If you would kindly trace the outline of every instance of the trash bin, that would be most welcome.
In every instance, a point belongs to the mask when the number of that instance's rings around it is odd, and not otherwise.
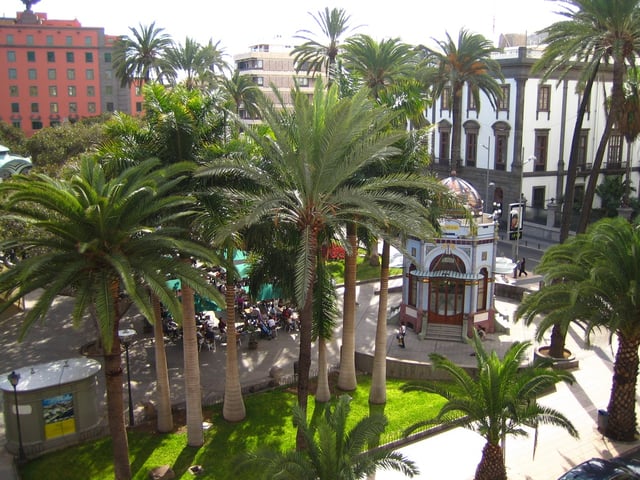
[[[607,411],[603,409],[599,409],[597,413],[597,427],[600,432],[603,433],[605,432],[607,427],[608,421],[608,413]]]

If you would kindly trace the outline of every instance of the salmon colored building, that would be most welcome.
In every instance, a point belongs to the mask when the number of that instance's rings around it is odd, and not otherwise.
[[[106,35],[102,27],[83,27],[78,20],[49,20],[46,13],[36,13],[28,9],[17,13],[16,18],[0,18],[0,120],[21,129],[29,136],[39,129],[98,115],[107,112],[119,111],[134,115],[142,111],[142,98],[137,87],[120,88],[120,82],[115,77],[112,61],[114,43],[119,37]]]

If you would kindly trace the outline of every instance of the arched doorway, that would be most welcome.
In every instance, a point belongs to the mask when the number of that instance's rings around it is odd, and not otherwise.
[[[429,294],[429,323],[435,323],[457,325],[462,325],[464,313],[465,293],[465,267],[463,261],[455,255],[449,253],[440,255],[433,260],[429,269],[430,273]]]

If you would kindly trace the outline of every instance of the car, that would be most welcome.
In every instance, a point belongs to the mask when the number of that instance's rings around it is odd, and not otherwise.
[[[30,157],[24,157],[17,155],[11,153],[9,148],[3,145],[0,145],[0,180],[8,178],[14,174],[25,174],[29,172],[33,165]]]
[[[560,480],[640,480],[640,464],[633,460],[627,460],[620,458],[609,459],[593,458],[574,467],[557,479]]]

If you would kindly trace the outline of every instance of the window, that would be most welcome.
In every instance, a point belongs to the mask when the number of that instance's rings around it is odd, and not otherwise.
[[[12,45],[14,44],[14,36],[11,34],[7,34],[6,39],[7,44]]]
[[[448,165],[450,156],[449,148],[450,150],[450,131],[444,131],[444,130],[440,132],[440,148],[439,152],[440,164]]]
[[[548,154],[548,142],[549,130],[535,130],[535,143],[534,152],[535,158],[534,171],[546,171],[547,158]]]
[[[54,97],[56,97],[58,94],[57,86],[49,86],[49,96]]]
[[[88,112],[91,113],[95,113],[96,111],[96,103],[94,102],[89,102],[88,105]]]
[[[60,124],[61,124],[59,120],[50,120],[50,126],[53,127],[60,126]]]
[[[87,69],[86,72],[86,79],[89,80],[93,80],[94,78],[94,70],[92,69]]]
[[[27,61],[30,62],[35,62],[36,60],[36,56],[35,51],[27,51]]]
[[[51,46],[54,44],[54,37],[51,35],[47,35],[46,38],[46,45]]]
[[[87,96],[91,96],[89,97],[95,96],[95,86],[90,86],[92,85],[88,86],[87,87]]]
[[[548,85],[541,85],[538,87],[537,108],[537,112],[550,112],[550,103],[551,87]]]
[[[21,122],[17,120],[15,120],[11,122],[12,126],[16,128],[21,129]]]
[[[77,103],[75,102],[70,102],[69,105],[69,112],[73,114],[76,114],[77,112]]]
[[[11,85],[9,88],[9,94],[11,97],[15,97],[19,96],[19,90],[17,85]]]
[[[37,70],[35,69],[29,69],[28,72],[28,79],[31,80],[37,80]]]
[[[29,89],[29,96],[33,97],[37,97],[38,95],[38,87],[36,86],[30,86]]]
[[[8,51],[7,52],[7,61],[10,62],[16,62],[16,52],[11,50],[10,50]]]
[[[34,102],[35,103],[31,103],[31,113],[39,113],[39,104]]]
[[[11,113],[19,113],[20,111],[19,103],[15,102],[13,103],[11,103]]]
[[[612,133],[609,139],[608,145],[607,156],[607,168],[620,168],[622,156],[622,136],[617,133]]]
[[[41,121],[35,120],[31,122],[33,131],[34,130],[38,130],[43,128],[43,125]]]
[[[47,54],[47,61],[51,63],[51,62],[55,62],[55,52],[53,51],[48,51]]]
[[[111,63],[112,59],[112,55],[111,52],[105,52],[104,55],[104,62],[107,63]]]
[[[75,69],[67,69],[67,79],[70,80],[75,80]]]
[[[451,108],[451,97],[452,93],[450,87],[444,87],[444,88],[441,94],[441,110],[450,110]]]
[[[85,52],[85,62],[88,63],[93,63],[93,53],[91,52]]]
[[[70,46],[74,45],[73,44],[73,40],[72,36],[66,36],[65,39],[65,45]]]
[[[262,77],[254,77],[256,76],[252,77],[252,81],[257,85],[259,86],[263,86],[264,82],[264,78]]]
[[[143,112],[142,111],[142,102],[136,102],[135,107],[137,113]]]
[[[107,86],[105,86],[105,95],[113,95],[113,86],[109,85]]]
[[[34,39],[33,35],[26,35],[26,41],[27,45],[34,45]]]
[[[50,105],[50,113],[55,114],[56,114],[59,112],[58,103],[56,102],[51,102]]]
[[[8,78],[11,79],[17,79],[18,77],[17,73],[17,69],[13,68],[9,68],[8,71]]]
[[[508,145],[508,133],[502,132],[496,132],[495,141],[496,145],[495,146],[494,160],[495,164],[494,166],[495,170],[506,170],[507,157]]]
[[[498,111],[508,111],[510,102],[510,84],[504,84],[500,86],[502,98],[498,99]]]
[[[47,71],[49,81],[50,80],[55,80],[57,77],[57,73],[56,69],[48,69],[48,73]]]
[[[90,36],[86,36],[85,39],[85,46],[92,46],[92,37]]]
[[[476,111],[477,107],[475,99],[473,95],[470,91],[468,91],[467,100],[467,110],[472,111]]]
[[[110,70],[105,70],[104,75],[105,80],[112,80],[113,76],[113,72]]]
[[[477,163],[478,134],[476,130],[467,130],[466,133],[465,158],[467,166],[475,167]]]
[[[106,105],[106,110],[109,112],[113,112],[114,110],[114,103],[112,102],[107,102]]]
[[[73,97],[77,96],[76,95],[76,87],[74,86],[68,86],[67,88],[68,92],[68,96]]]
[[[238,70],[246,70],[259,69],[263,69],[263,62],[262,60],[254,59],[247,59],[249,60],[238,61],[237,66]]]
[[[66,52],[66,59],[67,63],[74,63],[74,52]]]
[[[545,208],[545,187],[533,187],[532,192],[532,207],[541,209]]]
[[[301,77],[297,78],[298,85],[301,87],[308,87],[309,85],[309,78],[307,77]]]
[[[477,303],[478,307],[477,310],[480,311],[487,310],[487,306],[488,278],[489,277],[487,268],[482,268],[480,271],[481,278],[482,277],[478,283],[478,288]]]
[[[577,165],[578,171],[584,171],[590,168],[591,164],[587,164],[586,158],[587,159],[588,134],[588,130],[582,130],[580,134],[578,146],[577,161]]]
[[[134,88],[134,95],[136,96],[140,96],[141,94],[141,87],[138,85],[137,84]]]

